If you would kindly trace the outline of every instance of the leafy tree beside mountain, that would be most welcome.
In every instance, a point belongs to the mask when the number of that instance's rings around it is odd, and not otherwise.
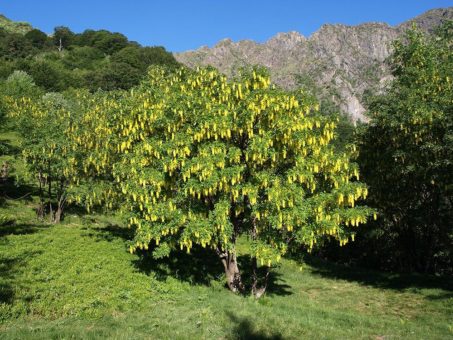
[[[359,160],[365,180],[370,186],[370,204],[378,208],[382,216],[371,231],[365,233],[357,245],[368,258],[382,266],[407,270],[438,272],[451,272],[453,249],[453,96],[453,22],[447,22],[433,37],[425,36],[417,30],[410,30],[404,38],[396,43],[391,62],[394,80],[386,94],[372,98],[370,105],[371,121],[359,136],[360,154]]]

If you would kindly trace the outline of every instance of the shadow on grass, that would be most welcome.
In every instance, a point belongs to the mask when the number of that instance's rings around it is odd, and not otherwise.
[[[12,286],[9,282],[13,275],[12,276],[13,269],[18,261],[15,259],[6,258],[8,259],[0,259],[0,270],[1,274],[0,289],[0,303],[11,304],[13,300],[14,296],[14,292]]]
[[[139,259],[134,261],[134,265],[141,271],[145,272],[148,275],[152,273],[158,280],[165,281],[167,277],[173,277],[179,280],[195,285],[204,285],[209,286],[213,280],[224,280],[224,270],[220,260],[215,252],[210,249],[194,246],[190,254],[180,251],[175,251],[171,253],[169,257],[157,260],[153,258],[150,252],[141,252]],[[290,286],[285,284],[281,278],[281,274],[272,271],[269,277],[266,295],[289,295],[293,293],[289,290]],[[243,255],[238,257],[238,263],[241,271],[243,282],[246,288],[243,296],[250,296],[251,278],[251,259],[249,255]],[[225,289],[227,287],[225,282]]]
[[[220,261],[217,255],[212,251],[208,249],[200,247],[192,247],[191,254],[181,251],[173,251],[170,256],[162,259],[154,259],[150,251],[143,251],[139,252],[140,258],[134,261],[136,268],[148,275],[153,274],[159,280],[165,281],[170,276],[182,281],[188,282],[194,285],[204,285],[209,286],[212,280],[218,280],[223,276],[224,272]]]
[[[226,312],[227,316],[236,324],[233,330],[232,338],[235,339],[260,340],[279,340],[284,338],[280,334],[276,334],[268,335],[261,331],[255,330],[252,322],[247,318],[243,318],[235,316],[232,312]]]
[[[13,156],[19,154],[21,150],[18,146],[12,145],[8,139],[1,139],[0,137],[0,150],[1,150],[3,155]]]
[[[169,257],[157,260],[153,258],[149,252],[142,252],[140,259],[133,261],[136,267],[147,274],[153,273],[158,280],[164,281],[170,276],[182,281],[188,282],[195,285],[204,285],[209,286],[212,280],[223,280],[224,272],[223,267],[216,253],[209,249],[196,246],[191,250],[191,255],[181,251],[173,251]],[[266,291],[266,295],[291,295],[290,286],[285,284],[278,272],[271,272],[268,281],[268,286]],[[239,266],[246,289],[243,296],[248,296],[250,293],[251,281],[250,283],[251,273],[250,266],[251,260],[250,255],[243,255],[238,257]]]
[[[72,204],[68,204],[65,209],[65,215],[72,215],[83,216],[87,214],[87,212],[86,208],[80,205],[75,203],[70,203]]]
[[[274,270],[271,270],[268,279],[267,287],[265,295],[274,295],[285,296],[293,294],[291,290],[291,286],[287,285],[282,277],[282,275]],[[252,280],[251,282],[252,275],[252,259],[250,255],[247,254],[238,256],[238,263],[241,270],[243,282],[246,287],[252,287]],[[266,271],[266,267],[258,267],[258,278],[264,278]],[[244,293],[249,296],[250,289]],[[259,282],[259,286],[261,286],[262,282]]]
[[[5,203],[5,199],[9,199],[27,201],[27,202],[32,201],[32,195],[36,192],[36,188],[34,186],[23,184],[18,185],[13,178],[9,177],[6,181],[2,181],[0,184],[0,200],[3,200]]]
[[[13,220],[11,223],[7,223],[3,225],[0,225],[0,237],[2,237],[10,235],[20,235],[31,234],[36,233],[42,230],[46,229],[50,227],[50,225],[40,224],[17,223],[16,224]]]
[[[0,303],[8,304],[12,304],[14,299],[14,291],[13,287],[17,288],[21,283],[15,281],[15,277],[19,269],[23,267],[28,259],[33,256],[38,255],[43,252],[39,251],[30,251],[28,252],[23,252],[19,257],[8,258],[0,257],[0,274],[1,272],[0,281]]]
[[[357,267],[350,267],[343,265],[331,263],[319,258],[306,256],[305,262],[311,266],[313,274],[332,279],[338,279],[357,282],[361,284],[378,288],[398,290],[411,289],[442,289],[448,291],[453,291],[453,277],[438,277],[433,275],[388,273],[369,270]],[[428,299],[443,299],[442,294],[432,296],[427,296]],[[453,294],[443,294],[444,298],[449,298]]]
[[[124,227],[114,224],[109,223],[105,226],[96,228],[88,227],[83,227],[82,230],[94,230],[87,235],[93,237],[100,241],[100,240],[104,240],[110,242],[118,238],[120,238],[125,241],[128,241],[134,238],[134,233],[133,229]],[[96,218],[87,218],[92,223],[99,223]]]
[[[444,300],[453,299],[453,293],[449,292],[442,292],[444,293],[435,294],[431,294],[426,296],[427,299],[432,300]]]
[[[223,266],[217,254],[211,249],[195,245],[191,250],[190,255],[183,251],[175,251],[171,252],[170,256],[162,259],[154,259],[152,256],[152,249],[145,251],[138,251],[139,258],[134,261],[134,267],[148,275],[153,274],[158,280],[165,281],[169,276],[194,285],[210,285],[211,281],[223,279],[224,271]],[[112,224],[94,230],[87,235],[101,240],[105,240],[110,242],[119,237],[125,241],[131,240],[135,232],[131,229]],[[271,272],[268,279],[268,287],[266,291],[266,295],[288,295],[292,294],[290,288],[277,272]],[[251,259],[250,255],[239,255],[238,262],[242,275],[243,281],[246,287],[251,287]],[[260,276],[264,276],[264,272],[260,272]],[[264,267],[259,270],[264,271]]]

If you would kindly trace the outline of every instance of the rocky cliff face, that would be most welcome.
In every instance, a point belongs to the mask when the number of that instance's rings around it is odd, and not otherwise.
[[[391,79],[390,71],[384,61],[390,55],[393,41],[414,23],[423,30],[429,32],[446,20],[453,20],[453,8],[432,10],[398,26],[390,26],[384,23],[368,23],[355,26],[337,25],[324,25],[316,32],[307,38],[297,32],[279,33],[263,44],[248,40],[234,42],[225,38],[212,48],[204,47],[197,50],[174,54],[177,60],[191,67],[210,64],[231,77],[240,67],[251,65],[262,65],[269,68],[273,82],[288,89],[295,88],[305,81],[311,82],[320,89],[320,96],[331,99],[353,120],[366,120],[362,99],[365,90],[369,89],[375,91],[383,88],[386,82]]]

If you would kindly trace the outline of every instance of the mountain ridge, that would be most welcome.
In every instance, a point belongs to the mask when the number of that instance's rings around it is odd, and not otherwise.
[[[445,20],[453,20],[453,7],[448,8],[434,9],[394,26],[381,22],[367,22],[356,25],[332,24],[324,24],[316,31],[307,37],[296,31],[280,32],[261,44],[251,40],[242,40],[235,42],[228,38],[222,39],[212,47],[203,46],[198,49],[173,54],[178,61],[190,67],[209,65],[213,66],[229,76],[234,76],[240,67],[252,65],[261,65],[269,68],[273,82],[287,89],[293,89],[301,85],[301,79],[309,79],[319,88],[320,97],[332,100],[346,114],[354,121],[360,120],[366,121],[363,97],[366,90],[381,91],[391,77],[389,68],[384,62],[391,53],[391,43],[400,36],[414,23],[423,31],[430,33]]]

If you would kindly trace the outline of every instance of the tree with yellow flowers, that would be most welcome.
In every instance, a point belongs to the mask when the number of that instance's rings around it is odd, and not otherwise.
[[[250,237],[254,269],[252,292],[257,298],[265,292],[266,282],[258,288],[257,266],[272,268],[291,248],[311,251],[318,241],[327,235],[344,244],[353,239],[357,225],[365,222],[372,210],[355,204],[367,196],[367,187],[359,181],[358,166],[351,161],[354,151],[337,154],[331,144],[335,131],[335,122],[320,114],[312,98],[299,92],[286,92],[271,85],[269,75],[261,69],[253,69],[232,82],[212,68],[193,70],[182,68],[175,72],[160,68],[151,68],[143,84],[129,92],[92,101],[87,107],[76,135],[79,146],[86,154],[83,166],[86,172],[113,184],[107,188],[102,198],[108,205],[115,204],[128,214],[128,224],[135,229],[135,237],[129,251],[151,248],[156,258],[167,256],[174,250],[190,252],[195,245],[214,249],[224,267],[228,286],[234,293],[244,289],[237,260],[236,241],[243,235]]]
[[[37,183],[40,202],[36,212],[41,219],[48,215],[51,222],[58,223],[62,220],[65,207],[70,196],[69,191],[71,185],[79,180],[78,163],[78,153],[72,146],[70,133],[76,121],[70,102],[58,93],[49,93],[40,98],[23,97],[14,99],[8,97],[8,113],[16,125],[21,135],[21,143],[22,155],[28,170],[26,174],[31,180]]]

